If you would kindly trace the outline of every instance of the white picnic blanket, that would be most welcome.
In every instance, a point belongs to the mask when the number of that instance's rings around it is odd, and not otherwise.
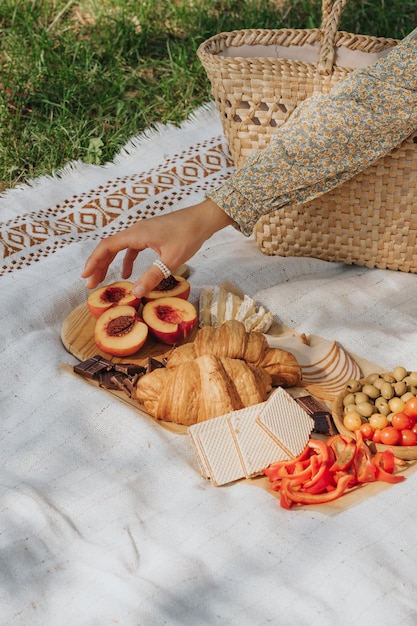
[[[1,402],[0,555],[0,623],[4,626],[181,626],[352,625],[369,623],[415,625],[417,613],[417,584],[414,574],[416,558],[417,474],[347,508],[284,510],[270,493],[244,481],[217,488],[201,476],[188,436],[173,433],[125,403],[71,375],[61,364],[75,364],[76,359],[64,349],[59,332],[66,316],[88,296],[80,274],[86,258],[100,237],[125,225],[137,215],[173,210],[201,199],[205,189],[229,175],[232,167],[214,106],[208,104],[179,129],[172,127],[156,128],[132,142],[114,163],[102,168],[74,162],[63,172],[0,195],[2,268],[0,289]],[[246,239],[230,228],[218,234],[189,262],[194,296],[203,285],[231,281],[274,312],[276,320],[304,333],[337,340],[345,349],[389,369],[400,364],[417,371],[417,276],[301,258],[264,257],[252,238]],[[116,260],[107,279],[119,280],[121,264]],[[136,271],[149,264],[151,253],[141,254]]]

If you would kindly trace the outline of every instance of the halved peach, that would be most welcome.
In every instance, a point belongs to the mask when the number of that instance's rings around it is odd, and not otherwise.
[[[170,275],[169,277],[165,278],[151,291],[146,294],[143,298],[143,303],[164,297],[177,297],[187,300],[191,289],[190,283],[182,276],[176,275]]]
[[[131,355],[138,351],[144,344],[148,336],[148,327],[139,317],[135,308],[131,306],[123,305],[112,307],[100,315],[95,324],[94,337],[95,342],[99,349],[110,355],[121,357]]]
[[[93,317],[97,318],[105,311],[117,305],[125,305],[137,307],[140,303],[140,299],[135,296],[132,291],[133,283],[129,281],[119,281],[97,289],[88,295],[87,302],[88,308]]]
[[[192,303],[179,297],[165,297],[147,302],[143,307],[142,316],[150,331],[158,340],[166,344],[172,345],[182,343],[188,338],[197,324],[198,318],[198,314],[196,309]]]

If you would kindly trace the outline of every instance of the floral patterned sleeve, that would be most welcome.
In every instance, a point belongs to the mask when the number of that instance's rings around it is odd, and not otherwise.
[[[310,201],[349,179],[389,152],[417,128],[417,29],[412,32],[385,57],[369,67],[356,70],[333,88],[329,94],[313,96],[300,105],[289,119],[272,137],[268,147],[251,155],[240,170],[236,171],[227,181],[206,195],[232,217],[243,234],[250,235],[256,223],[261,216],[288,204]]]

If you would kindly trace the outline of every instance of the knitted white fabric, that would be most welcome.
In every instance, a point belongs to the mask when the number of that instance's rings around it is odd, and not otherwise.
[[[88,296],[80,274],[85,261],[98,239],[142,216],[175,209],[201,199],[207,189],[230,174],[232,167],[213,105],[202,108],[182,128],[158,128],[132,142],[114,163],[102,168],[73,164],[57,175],[0,195],[2,261],[0,323],[1,369],[0,402],[1,428],[0,534],[1,552],[0,622],[5,626],[133,626],[294,625],[343,626],[369,623],[410,625],[415,624],[417,584],[412,572],[417,555],[415,532],[417,475],[412,473],[404,482],[374,494],[371,489],[351,505],[285,511],[271,494],[244,481],[217,488],[202,478],[187,435],[177,435],[123,402],[69,373],[61,364],[74,364],[76,359],[63,348],[60,335],[64,318]],[[388,369],[400,364],[417,371],[417,276],[301,258],[265,257],[252,240],[229,228],[215,236],[190,262],[193,299],[203,285],[229,280],[274,312],[276,320],[304,333],[337,340],[346,349]],[[141,253],[137,273],[154,260],[152,253]],[[121,262],[114,260],[108,281],[120,279]]]

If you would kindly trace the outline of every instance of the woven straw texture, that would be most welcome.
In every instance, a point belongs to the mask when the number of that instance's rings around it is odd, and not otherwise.
[[[338,28],[347,0],[323,0],[321,29],[240,30],[216,35],[199,46],[198,54],[210,80],[214,97],[230,152],[236,166],[241,167],[249,154],[268,145],[272,133],[287,120],[298,104],[315,93],[326,93],[341,79],[356,68],[335,63],[347,53],[374,55],[397,45],[397,40],[340,32]],[[417,223],[417,183],[415,174],[417,167],[416,134],[391,153],[347,182],[313,202],[286,207],[261,218],[255,229],[256,240],[263,253],[285,256],[311,256],[328,260],[417,273],[417,257],[414,253]]]
[[[275,254],[282,256],[309,256],[330,261],[341,261],[351,264],[417,273],[417,162],[416,153],[417,131],[400,147],[368,169],[357,175],[349,181],[309,203],[290,206],[262,217],[255,227],[255,234],[258,245],[263,252],[270,255]]]

